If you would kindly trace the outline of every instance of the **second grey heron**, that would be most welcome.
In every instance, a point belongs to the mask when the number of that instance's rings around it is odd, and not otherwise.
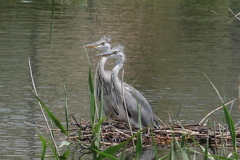
[[[132,126],[138,127],[138,106],[140,109],[141,123],[143,127],[148,127],[146,126],[153,128],[153,127],[158,128],[158,125],[156,121],[156,116],[155,116],[149,103],[146,99],[141,93],[131,86],[121,81],[118,76],[119,71],[121,70],[124,64],[125,58],[125,54],[123,46],[119,45],[120,46],[115,47],[112,49],[100,54],[96,55],[109,58],[113,58],[117,59],[116,64],[112,71],[111,78],[111,97],[109,97],[113,108],[115,113],[113,118],[119,120],[121,120],[127,122],[127,113]]]

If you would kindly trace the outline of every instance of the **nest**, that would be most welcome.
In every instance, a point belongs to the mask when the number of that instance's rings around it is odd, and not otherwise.
[[[160,129],[152,129],[146,128],[141,132],[142,138],[143,146],[149,146],[153,144],[153,140],[157,146],[169,147],[173,140],[179,140],[184,136],[186,142],[192,142],[196,141],[200,144],[205,144],[208,142],[210,146],[220,147],[222,145],[228,146],[232,147],[232,141],[230,133],[226,125],[219,124],[212,128],[208,127],[203,124],[207,117],[216,111],[222,108],[224,106],[220,106],[206,115],[198,124],[191,124],[185,125],[178,123],[174,124],[170,123],[169,124],[161,123]],[[101,128],[100,142],[100,146],[104,149],[116,145],[120,143],[128,140],[135,134],[139,132],[139,129],[135,128],[131,132],[127,124],[123,122],[119,121],[107,121],[102,123]],[[75,117],[72,116],[74,121],[71,123],[72,127],[70,127],[69,132],[70,133],[68,137],[61,138],[61,140],[66,140],[72,143],[80,144],[83,149],[83,143],[90,146],[95,137],[93,136],[92,127],[89,121],[87,121],[81,118],[78,122]],[[237,146],[240,147],[240,127],[235,127]],[[33,125],[39,128],[43,128],[48,131],[47,127],[38,125]],[[225,105],[233,103],[237,99],[235,99],[225,104]],[[52,131],[61,133],[59,129],[55,129]],[[133,143],[128,143],[128,147],[132,147]],[[136,137],[134,137],[132,142],[136,142]],[[23,122],[27,124],[32,125],[26,122]]]
[[[164,124],[158,129],[151,129],[151,130],[147,128],[141,133],[142,135],[143,146],[150,146],[154,139],[155,145],[166,147],[170,146],[171,142],[175,139],[180,141],[184,134],[186,142],[191,142],[196,141],[201,144],[205,144],[207,141],[211,145],[220,146],[224,144],[228,146],[232,146],[230,132],[224,126],[219,124],[217,128],[213,129],[199,124],[191,124],[187,125],[175,124],[167,124],[169,125]],[[125,141],[132,137],[132,134],[135,134],[140,131],[136,128],[133,129],[133,131],[131,134],[129,127],[128,129],[128,124],[118,121],[113,121],[111,122],[103,122],[101,129],[101,139],[100,141],[101,147],[107,148],[115,145]],[[81,142],[90,145],[93,139],[92,130],[92,126],[87,120],[81,119],[80,123],[76,122],[71,124],[79,127],[72,130],[73,132],[66,138],[63,140],[67,140],[73,143],[76,142]],[[237,142],[238,146],[240,146],[240,128],[236,128],[236,132]],[[133,143],[128,143],[129,147],[131,147]],[[136,139],[133,140],[136,141]]]
[[[204,125],[204,121],[206,121],[207,117],[218,110],[224,106],[220,106],[209,113],[197,124],[193,124],[183,125],[179,123],[173,124],[172,123],[166,124],[160,120],[161,124],[160,129],[152,129],[146,128],[142,133],[142,138],[143,146],[147,146],[151,145],[154,141],[156,145],[166,147],[170,146],[171,142],[175,139],[180,141],[183,135],[188,143],[189,142],[197,141],[200,144],[206,144],[207,142],[211,145],[216,146],[214,147],[219,147],[224,144],[226,146],[232,146],[232,142],[230,132],[227,127],[227,125],[218,124],[213,128],[208,127]],[[111,122],[106,122],[102,123],[101,130],[101,135],[100,142],[101,146],[105,148],[116,145],[129,139],[135,134],[139,132],[138,128],[133,128],[132,133],[127,124],[123,122],[119,121],[113,121]],[[71,125],[77,126],[70,135],[70,136],[63,139],[73,142],[82,142],[86,144],[90,145],[93,139],[92,130],[92,125],[87,121],[81,118],[79,122],[73,117],[74,121]],[[240,145],[240,127],[235,127],[236,137],[238,148]],[[226,105],[231,104],[237,99],[235,99],[225,104]],[[129,143],[130,147],[133,143]],[[136,139],[133,140],[136,141]]]

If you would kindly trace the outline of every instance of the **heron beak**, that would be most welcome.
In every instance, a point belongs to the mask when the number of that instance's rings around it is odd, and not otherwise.
[[[110,52],[105,52],[103,53],[98,54],[95,56],[107,57],[113,54]]]
[[[95,43],[91,43],[84,46],[87,48],[93,48],[98,47],[98,43],[97,42],[93,42]]]

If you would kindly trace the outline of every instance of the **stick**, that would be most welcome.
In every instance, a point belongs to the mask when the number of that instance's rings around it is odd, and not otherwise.
[[[56,143],[54,139],[54,137],[51,130],[50,126],[48,122],[45,114],[41,105],[39,101],[38,100],[39,107],[41,111],[45,121],[51,137],[52,141],[57,152],[58,156],[60,156]],[[31,79],[33,85],[33,89],[35,90],[33,90],[35,95],[38,97],[37,91],[35,85],[34,79],[33,77],[31,65],[31,61],[30,58],[28,58],[29,62],[29,67]]]
[[[217,15],[220,15],[211,9],[210,10],[210,11]]]
[[[129,127],[131,134],[131,136],[133,136],[133,132],[132,128],[128,114],[128,111],[126,107],[126,103],[125,99],[124,90],[123,82],[124,76],[124,68],[122,71],[122,75],[121,84],[123,96],[122,99],[123,97],[123,101],[124,105],[127,118]],[[133,138],[132,140],[133,144],[133,148],[135,149],[135,146]]]
[[[207,114],[199,123],[200,126],[206,118],[213,113],[218,110],[222,108],[224,106],[221,106],[217,108]],[[227,105],[234,102],[236,99],[233,100],[225,104],[226,105]]]

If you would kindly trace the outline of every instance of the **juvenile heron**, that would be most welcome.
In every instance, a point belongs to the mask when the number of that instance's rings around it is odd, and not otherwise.
[[[132,126],[138,127],[138,106],[140,109],[141,123],[143,127],[154,127],[158,128],[158,126],[155,118],[156,118],[149,103],[143,95],[138,91],[131,86],[126,83],[122,83],[118,76],[119,71],[121,70],[124,64],[125,58],[125,56],[124,47],[120,45],[112,49],[100,54],[96,55],[108,58],[113,58],[117,59],[116,64],[112,71],[111,78],[111,96],[109,96],[109,100],[112,104],[113,109],[114,111],[113,118],[119,120],[121,120],[127,122],[127,117],[126,113],[128,114],[130,122]]]

